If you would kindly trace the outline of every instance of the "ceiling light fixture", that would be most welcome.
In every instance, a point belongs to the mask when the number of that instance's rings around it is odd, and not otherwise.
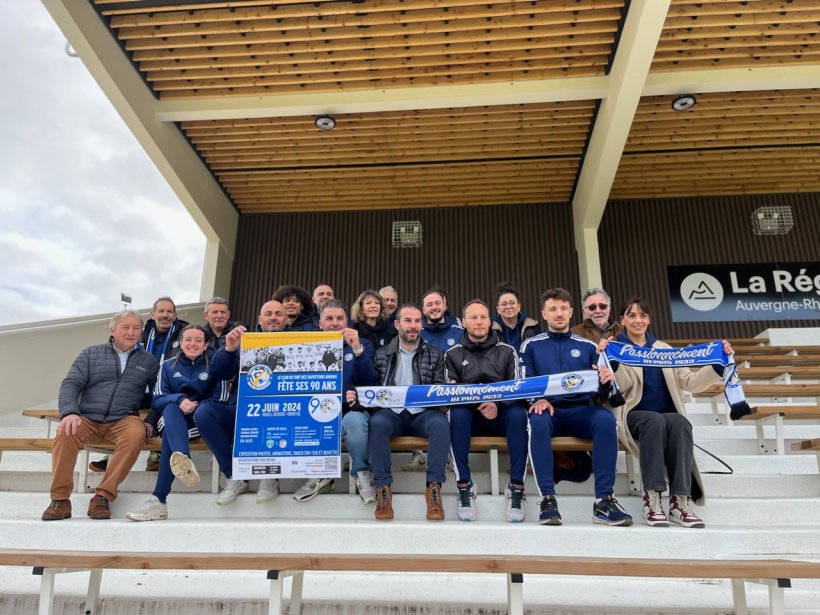
[[[328,115],[321,115],[315,118],[314,123],[317,128],[324,131],[328,131],[333,130],[336,126],[336,120],[332,117]]]
[[[683,94],[674,99],[671,104],[673,110],[681,112],[689,110],[695,106],[697,102],[695,96],[687,94]]]

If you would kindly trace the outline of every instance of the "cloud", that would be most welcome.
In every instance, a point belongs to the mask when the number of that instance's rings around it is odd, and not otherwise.
[[[65,54],[65,39],[40,2],[8,2],[0,4],[0,57],[15,59],[0,66],[5,95],[0,98],[0,117],[4,139],[0,154],[0,250],[5,271],[0,281],[0,300],[4,304],[0,325],[107,312],[118,309],[120,291],[133,295],[135,307],[148,307],[157,296],[169,294],[179,303],[198,301],[205,249],[204,236],[88,73],[81,61]]]

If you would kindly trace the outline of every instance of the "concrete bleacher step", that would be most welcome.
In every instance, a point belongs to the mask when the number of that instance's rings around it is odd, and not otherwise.
[[[289,496],[303,481],[282,481],[283,493],[276,501],[257,506],[253,493],[241,496],[232,506],[218,507],[210,490],[210,455],[195,455],[203,482],[188,492],[177,482],[169,499],[169,521],[137,524],[124,519],[125,511],[137,509],[151,491],[157,475],[143,471],[146,454],[141,455],[112,508],[114,520],[93,522],[84,515],[91,494],[73,495],[74,519],[46,524],[38,519],[48,502],[51,456],[43,453],[5,453],[0,464],[0,547],[122,550],[201,550],[256,552],[344,552],[349,549],[378,552],[495,553],[594,556],[707,558],[760,556],[816,560],[820,553],[820,481],[815,454],[759,455],[754,424],[715,425],[710,403],[687,403],[697,443],[725,460],[735,470],[733,475],[705,475],[708,505],[696,509],[708,523],[706,529],[648,528],[640,519],[641,499],[630,494],[623,454],[619,455],[616,496],[637,521],[632,528],[608,528],[591,524],[593,481],[559,484],[559,503],[566,525],[550,529],[537,525],[538,498],[532,475],[527,478],[527,522],[515,525],[504,523],[504,496],[480,493],[477,501],[479,518],[474,524],[457,521],[453,474],[445,485],[446,522],[435,524],[424,521],[423,473],[397,471],[410,455],[394,456],[395,522],[380,523],[373,521],[373,505],[363,505],[357,495],[349,495],[347,473],[337,480],[337,492],[298,504]],[[305,614],[464,615],[502,613],[506,599],[503,577],[491,575],[357,574],[308,573],[305,578]],[[724,614],[732,611],[730,583],[722,581],[525,576],[524,599],[530,613],[675,613]],[[102,588],[103,613],[136,614],[153,613],[243,615],[264,613],[269,587],[262,573],[105,571]],[[35,613],[39,580],[28,568],[0,568],[0,613]],[[820,613],[820,580],[796,580],[786,594],[787,613]],[[57,577],[57,612],[80,612],[88,574],[76,573]],[[11,422],[0,420],[4,436],[17,437],[45,436],[45,421],[18,418]],[[786,443],[820,436],[817,421],[786,424]],[[487,455],[474,455],[470,462],[480,492],[489,490]],[[746,590],[753,614],[767,611],[766,589],[752,585]],[[701,471],[723,471],[722,465],[697,451]],[[502,483],[506,478],[506,458],[501,455]],[[765,427],[767,438],[774,439],[774,427]],[[91,474],[92,486],[101,476]]]
[[[642,557],[649,553],[669,553],[681,559],[705,559],[733,554],[738,557],[775,556],[789,558],[817,558],[820,541],[820,525],[793,525],[785,519],[761,532],[759,527],[742,525],[738,519],[731,525],[709,524],[705,529],[653,528],[640,523],[625,529],[592,524],[590,517],[591,502],[581,503],[581,513],[565,507],[566,524],[560,527],[541,526],[534,521],[517,524],[506,523],[500,516],[479,513],[478,521],[466,523],[455,520],[454,502],[447,508],[448,522],[433,523],[420,519],[397,520],[387,523],[367,518],[353,519],[325,516],[334,507],[326,499],[305,504],[301,518],[285,518],[276,515],[276,501],[267,506],[268,514],[252,518],[203,517],[183,514],[162,522],[135,523],[120,517],[124,508],[114,507],[115,518],[97,522],[85,516],[83,502],[78,501],[77,518],[58,522],[43,522],[38,517],[44,506],[37,506],[35,514],[29,517],[2,518],[1,548],[53,549],[56,543],[64,550],[136,550],[262,553],[344,553],[354,550],[360,553],[473,553],[477,549],[484,553],[560,555],[571,553],[579,557]],[[401,509],[417,516],[422,506],[405,505]],[[626,503],[631,511],[637,501]]]
[[[756,498],[790,496],[820,496],[820,478],[817,474],[817,463],[814,455],[792,455],[779,457],[772,455],[772,467],[764,468],[765,460],[741,458],[741,463],[734,463],[732,456],[724,458],[735,471],[734,475],[703,474],[704,483],[710,497],[733,497]],[[47,471],[10,470],[0,472],[0,491],[32,490],[48,493],[52,475]],[[133,471],[120,487],[122,493],[148,494],[152,492],[156,481],[156,473]],[[422,493],[424,488],[424,473],[398,473],[394,475],[394,493]],[[591,478],[581,484],[563,481],[556,486],[558,494],[581,495],[594,493],[594,482]],[[200,470],[201,482],[189,488],[175,481],[173,493],[210,493],[211,475],[210,471]],[[631,486],[625,473],[621,472],[616,476],[615,491],[617,498],[631,495]],[[479,493],[490,493],[490,473],[478,471],[472,474]],[[280,483],[283,495],[291,495],[304,481],[284,478]],[[335,481],[335,492],[347,494],[349,481],[346,473]],[[443,488],[445,494],[454,495],[456,491],[453,475],[449,474]],[[532,474],[526,477],[527,494],[536,498],[537,490]],[[704,461],[702,469],[710,471],[724,471],[715,461]],[[101,475],[90,475],[89,491],[101,481]],[[508,476],[505,470],[502,474],[502,487]],[[251,491],[255,490],[256,482],[251,480]]]
[[[308,502],[295,502],[289,494],[283,494],[272,502],[256,505],[254,493],[244,494],[231,506],[218,506],[214,495],[207,493],[195,494],[174,492],[168,496],[168,510],[171,521],[198,520],[238,520],[257,521],[326,519],[330,510],[334,520],[373,522],[374,504],[364,505],[358,496],[338,493],[322,495]],[[767,528],[771,526],[818,526],[816,512],[820,507],[820,497],[772,497],[753,501],[740,497],[711,497],[704,507],[695,507],[711,527]],[[48,495],[37,492],[15,492],[3,494],[0,520],[37,521],[48,503]],[[558,494],[559,506],[567,526],[591,525],[592,490],[579,494]],[[398,521],[424,521],[425,505],[422,493],[394,495],[394,510]],[[502,522],[506,505],[502,495],[480,494],[476,500],[479,520],[483,522]],[[143,493],[122,493],[112,506],[114,521],[125,521],[125,512],[136,511],[149,494]],[[619,496],[619,502],[636,518],[636,526],[641,525],[642,500],[636,496]],[[90,494],[72,496],[74,518],[70,523],[85,519]],[[526,506],[527,520],[524,525],[537,525],[539,497],[534,493],[529,493]],[[444,502],[447,525],[459,525],[456,514],[456,495],[445,495]],[[160,525],[166,522],[158,522],[150,525]]]

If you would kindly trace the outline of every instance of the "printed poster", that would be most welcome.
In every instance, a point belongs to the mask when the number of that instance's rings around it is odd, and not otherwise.
[[[240,370],[232,471],[232,478],[239,479],[340,477],[342,386],[342,336],[340,332],[285,332],[281,333],[247,333],[242,336],[240,351]]]

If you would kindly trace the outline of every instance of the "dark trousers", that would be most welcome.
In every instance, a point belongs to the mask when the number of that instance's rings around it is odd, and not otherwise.
[[[445,468],[449,452],[450,436],[449,426],[446,415],[437,409],[427,409],[415,415],[404,409],[399,415],[391,409],[382,409],[371,415],[368,440],[368,446],[375,485],[379,487],[392,485],[390,438],[408,435],[428,438],[427,482],[443,484],[446,479]]]
[[[203,440],[216,458],[221,471],[227,479],[232,476],[233,443],[236,418],[236,404],[225,403],[211,400],[207,400],[200,403],[194,413],[194,420]]]
[[[685,416],[677,413],[664,413],[642,410],[631,410],[626,417],[628,430],[639,444],[640,452],[639,462],[644,489],[662,492],[666,490],[666,476],[668,476],[670,495],[691,495],[693,459],[693,437],[691,424]]]
[[[570,436],[593,440],[592,463],[595,480],[595,497],[600,498],[613,493],[616,474],[616,466],[618,447],[615,418],[610,411],[602,407],[592,405],[567,408],[556,408],[553,416],[547,412],[529,415],[529,448],[535,477],[541,497],[555,494],[554,473],[554,461],[551,440],[552,436]]]
[[[189,440],[189,429],[195,426],[193,414],[184,414],[177,404],[167,404],[163,410],[163,422],[161,454],[157,479],[153,493],[161,502],[165,502],[168,494],[170,493],[174,477],[170,467],[170,458],[173,452],[180,452],[190,457]]]
[[[449,413],[451,449],[455,465],[455,477],[458,483],[471,482],[469,463],[470,440],[472,436],[506,436],[510,461],[510,478],[512,482],[523,483],[527,457],[527,410],[519,403],[498,404],[498,416],[490,421],[480,413],[475,405],[452,406]]]

